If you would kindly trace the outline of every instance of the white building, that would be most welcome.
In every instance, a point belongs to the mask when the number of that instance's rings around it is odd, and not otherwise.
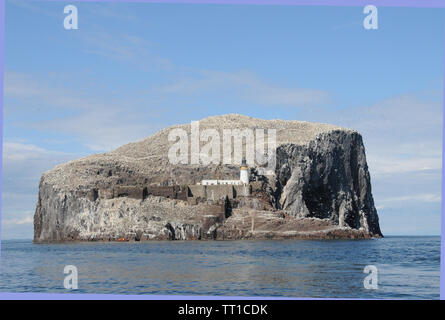
[[[241,180],[202,180],[201,184],[204,185],[241,185],[243,184]]]
[[[245,160],[243,160],[240,169],[240,179],[238,180],[202,180],[201,185],[240,185],[247,184],[249,183],[249,179],[248,168]]]

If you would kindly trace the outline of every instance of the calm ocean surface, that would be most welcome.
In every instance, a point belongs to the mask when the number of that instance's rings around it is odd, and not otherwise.
[[[387,237],[383,239],[366,240],[314,241],[302,240],[270,241],[212,241],[124,243],[33,244],[28,240],[4,240],[1,245],[0,292],[44,292],[65,293],[69,292],[63,287],[64,265],[76,265],[79,275],[79,289],[71,292],[83,293],[201,295],[315,297],[378,298],[409,299],[439,299],[440,251],[440,237]],[[375,265],[378,269],[378,290],[365,289],[362,282],[367,275],[362,272],[366,265]]]

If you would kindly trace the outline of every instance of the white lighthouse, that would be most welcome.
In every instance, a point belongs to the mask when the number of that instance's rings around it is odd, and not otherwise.
[[[248,185],[249,183],[249,178],[248,167],[245,159],[243,159],[242,162],[240,169],[240,176],[239,180],[208,180],[204,179],[197,185]]]
[[[243,159],[240,169],[240,179],[241,183],[246,184],[250,183],[249,182],[248,168],[245,159]]]

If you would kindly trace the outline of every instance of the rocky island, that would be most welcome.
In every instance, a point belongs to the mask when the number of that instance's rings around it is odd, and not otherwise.
[[[273,170],[265,171],[256,166],[242,164],[247,177],[240,178],[240,164],[196,164],[172,163],[167,156],[173,143],[168,136],[173,128],[191,132],[191,124],[177,125],[165,129],[143,140],[125,145],[111,152],[93,155],[56,166],[42,175],[39,186],[38,200],[34,217],[34,242],[77,241],[96,241],[203,240],[268,239],[362,239],[382,236],[371,190],[371,185],[362,138],[356,131],[331,125],[299,121],[263,120],[234,114],[206,118],[198,122],[201,129],[209,128],[221,133],[224,129],[243,128],[273,128],[276,132],[275,164]]]

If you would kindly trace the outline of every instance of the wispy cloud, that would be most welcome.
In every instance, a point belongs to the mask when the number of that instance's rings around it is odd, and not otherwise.
[[[102,103],[99,99],[84,95],[80,92],[70,88],[60,83],[54,81],[50,83],[50,77],[46,76],[33,76],[29,74],[10,71],[5,72],[4,87],[4,92],[5,98],[15,98],[20,100],[20,112],[27,111],[57,110],[70,109],[74,110],[87,109],[94,107],[106,108],[108,104]],[[11,108],[9,104],[5,103],[5,111],[8,112],[18,108]]]
[[[125,33],[112,33],[108,31],[95,29],[95,31],[90,31],[79,34],[78,38],[84,45],[83,51],[87,53],[93,54],[112,59],[126,62],[142,68],[146,71],[159,70],[171,70],[175,68],[174,64],[168,59],[160,56],[154,52],[152,43],[139,36]]]
[[[382,210],[380,217],[382,221],[383,233],[387,232],[384,228],[393,224],[384,222],[391,220],[394,214],[404,214],[420,217],[428,212],[440,214],[442,154],[442,103],[441,92],[430,91],[405,94],[382,100],[370,105],[356,106],[350,109],[334,110],[325,109],[314,115],[309,114],[306,120],[331,123],[354,129],[361,133],[363,137],[372,185],[372,190],[377,210]],[[402,229],[417,228],[410,222],[404,220]]]
[[[107,151],[126,143],[144,138],[162,127],[161,123],[154,124],[150,120],[156,112],[149,108],[143,108],[151,102],[143,96],[136,98],[130,94],[124,96],[119,99],[107,96],[96,96],[84,95],[78,91],[69,88],[61,87],[57,84],[46,79],[36,79],[30,75],[7,71],[5,79],[5,97],[17,99],[14,103],[5,103],[5,113],[14,112],[20,114],[41,114],[44,110],[48,115],[47,120],[36,119],[25,117],[14,125],[34,129],[42,132],[62,133],[71,136],[73,140],[89,148],[93,151]],[[14,151],[14,144],[10,143],[7,147],[10,152]],[[26,145],[20,145],[20,152],[26,152]]]
[[[162,123],[153,120],[153,115],[162,112],[165,108],[158,108],[156,101],[166,99],[175,103],[174,107],[180,109],[185,106],[181,104],[181,95],[199,96],[204,92],[220,96],[219,100],[230,95],[235,100],[245,99],[261,105],[274,106],[290,106],[301,107],[322,103],[328,99],[328,93],[312,89],[286,88],[267,84],[254,74],[247,72],[229,73],[209,71],[199,73],[200,77],[179,80],[167,85],[150,88],[135,93],[127,92],[119,95],[118,100],[114,97],[99,95],[87,95],[81,90],[76,90],[62,85],[63,81],[51,81],[51,78],[41,79],[27,74],[7,71],[5,79],[5,97],[17,99],[15,104],[6,104],[5,112],[41,112],[45,109],[48,114],[48,120],[23,120],[21,126],[47,132],[70,134],[73,139],[94,151],[108,151],[123,144],[144,138],[162,128]],[[126,55],[127,51],[123,50],[122,55]],[[136,44],[139,39],[132,39]]]
[[[7,189],[4,194],[8,194],[8,192],[12,192],[28,190],[32,190],[37,185],[41,173],[51,168],[57,164],[70,160],[79,156],[79,155],[56,151],[48,150],[33,144],[11,141],[3,141],[3,165],[2,176],[3,180],[6,184]],[[31,185],[33,183],[36,185]]]
[[[34,159],[38,159],[43,156],[66,155],[66,153],[45,150],[45,149],[32,144],[28,144],[13,142],[3,142],[3,161],[8,164],[9,162],[24,161],[30,161]]]
[[[67,134],[72,136],[79,142],[96,152],[101,151],[109,151],[124,144],[144,138],[149,135],[155,133],[156,129],[161,129],[161,124],[155,125],[149,122],[150,116],[150,112],[129,112],[123,107],[121,108],[93,109],[75,116],[60,118],[56,120],[43,121],[33,125],[33,127],[42,130]]]
[[[230,95],[244,99],[261,105],[274,106],[303,107],[326,103],[329,99],[329,94],[325,91],[316,89],[296,87],[283,87],[268,83],[253,73],[248,71],[230,72],[211,71],[206,70],[197,72],[195,76],[179,79],[170,84],[157,87],[153,91],[166,94],[191,95],[207,93],[213,93],[217,95]]]
[[[439,194],[431,194],[427,193],[429,194],[419,194],[400,196],[396,197],[392,197],[381,199],[379,200],[379,204],[392,204],[395,202],[404,202],[404,203],[408,201],[411,202],[419,202],[436,203],[440,203],[441,201],[441,195]]]
[[[58,164],[77,158],[80,155],[71,154],[49,150],[39,146],[21,141],[5,141],[3,144],[3,157],[2,180],[3,187],[2,198],[2,220],[3,232],[2,236],[11,237],[20,236],[16,227],[23,226],[23,234],[29,237],[32,226],[32,218],[38,195],[38,187],[41,174]]]
[[[378,177],[401,173],[406,173],[439,169],[442,165],[442,108],[441,101],[433,94],[417,93],[419,94],[408,94],[384,100],[374,104],[374,105],[354,108],[353,112],[347,110],[338,116],[340,120],[340,124],[357,130],[363,135],[371,174]]]
[[[129,4],[109,3],[85,3],[81,4],[77,4],[79,14],[82,18],[80,24],[79,30],[70,35],[80,43],[83,52],[96,55],[103,57],[126,62],[144,70],[149,71],[161,69],[175,69],[174,65],[169,59],[157,55],[153,49],[154,44],[142,37],[137,35],[103,29],[97,22],[106,19],[126,23],[130,21],[133,25],[139,22],[140,18],[127,8]],[[67,4],[48,3],[43,7],[36,1],[10,0],[10,3],[27,11],[50,18],[54,20],[63,18],[63,7]]]
[[[349,119],[346,116],[345,120],[349,120],[350,124],[358,126],[363,130],[378,130],[382,135],[391,132],[397,138],[409,137],[411,139],[420,134],[425,135],[434,136],[436,132],[442,124],[442,108],[441,99],[438,99],[434,92],[426,92],[424,93],[414,93],[401,95],[380,101],[372,105],[354,108],[355,112]]]
[[[140,18],[133,13],[135,12],[129,9],[130,3],[126,3],[124,4],[120,3],[106,2],[100,3],[87,3],[89,4],[81,9],[86,11],[90,14],[96,17],[101,17],[115,21],[118,20],[134,23],[139,22]]]
[[[60,18],[60,14],[55,13],[54,11],[45,9],[40,5],[38,1],[20,0],[9,0],[8,3],[34,13],[43,15],[47,17],[54,18]],[[64,11],[59,11],[62,12]]]
[[[412,154],[410,158],[387,155],[389,156],[369,154],[368,158],[368,162],[373,174],[377,176],[388,175],[399,173],[405,173],[421,171],[426,171],[438,169],[441,169],[442,165],[440,156],[436,157],[422,157],[422,155],[417,156]]]
[[[8,225],[6,226],[14,225],[18,225],[33,224],[33,216],[29,216],[19,219],[8,219],[2,220],[2,225]]]

